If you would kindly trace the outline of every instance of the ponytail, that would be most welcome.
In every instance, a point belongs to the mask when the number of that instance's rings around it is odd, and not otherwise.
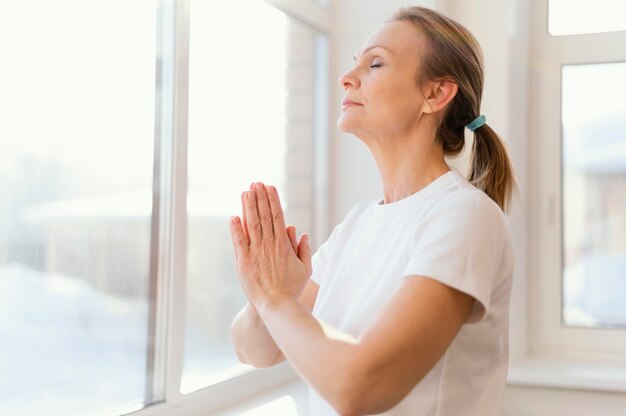
[[[513,188],[515,183],[512,167],[505,145],[492,128],[485,124],[474,131],[474,139],[471,152],[468,163],[468,181],[484,192],[493,200],[497,203],[505,213],[509,210]]]
[[[457,93],[445,111],[443,119],[436,132],[436,138],[443,146],[444,155],[453,156],[460,153],[464,146],[464,127],[468,126],[474,133],[474,140],[468,168],[468,181],[488,195],[504,212],[508,211],[515,182],[512,166],[504,144],[495,132],[482,120],[475,125],[473,121],[480,109],[484,78],[482,51],[475,37],[463,26],[454,20],[432,9],[417,6],[401,8],[391,16],[391,21],[408,21],[416,25],[426,37],[427,47],[420,53],[420,67],[417,77],[419,86],[425,80],[448,79],[454,80],[458,86]]]

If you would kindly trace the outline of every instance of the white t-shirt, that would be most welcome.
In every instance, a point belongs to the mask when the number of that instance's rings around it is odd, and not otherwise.
[[[383,414],[397,416],[492,416],[499,415],[508,367],[508,334],[509,306],[514,260],[511,232],[505,215],[487,195],[473,186],[459,173],[453,170],[444,174],[415,194],[395,202],[384,204],[379,199],[357,203],[312,257],[313,273],[311,277],[320,287],[313,311],[314,317],[357,338],[368,328],[385,305],[403,278],[416,275],[429,277],[470,295],[476,299],[469,317],[440,360],[398,405]],[[309,388],[309,407],[311,416],[325,416],[338,414],[313,388]]]

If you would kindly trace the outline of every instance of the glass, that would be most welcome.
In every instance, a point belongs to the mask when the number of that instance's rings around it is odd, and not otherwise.
[[[0,415],[83,415],[144,401],[146,376],[152,167],[154,132],[156,7],[152,1],[21,0],[0,2],[0,204]]]
[[[549,0],[548,13],[548,29],[550,35],[555,36],[574,35],[622,31],[626,30],[626,1],[622,0],[595,0],[591,2],[588,0]]]
[[[227,2],[192,1],[190,5],[189,160],[187,290],[187,320],[183,376],[181,390],[185,393],[228,379],[248,366],[239,364],[230,336],[230,326],[235,316],[247,300],[236,275],[234,255],[228,222],[231,215],[241,215],[240,195],[254,180],[277,186],[288,224],[295,224],[298,234],[312,231],[313,157],[315,31],[261,1],[249,1],[242,12],[240,5]]]
[[[588,65],[565,65],[562,69],[563,183],[563,320],[566,325],[593,327],[605,327],[626,325],[626,303],[623,295],[626,291],[626,103],[623,98],[626,94],[626,84],[620,80],[626,79],[626,62]]]

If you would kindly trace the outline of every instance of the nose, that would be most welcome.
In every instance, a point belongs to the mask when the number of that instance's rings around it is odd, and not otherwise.
[[[339,77],[338,82],[340,86],[344,88],[345,91],[349,88],[357,88],[360,84],[358,78],[354,75],[354,71],[352,70],[345,73],[341,76]]]

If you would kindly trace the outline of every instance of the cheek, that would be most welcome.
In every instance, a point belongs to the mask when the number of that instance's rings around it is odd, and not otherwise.
[[[372,102],[372,111],[376,116],[387,120],[392,119],[399,119],[398,121],[408,118],[412,118],[417,117],[420,108],[421,100],[417,92],[404,84],[393,84],[377,91],[376,95],[377,99]]]

